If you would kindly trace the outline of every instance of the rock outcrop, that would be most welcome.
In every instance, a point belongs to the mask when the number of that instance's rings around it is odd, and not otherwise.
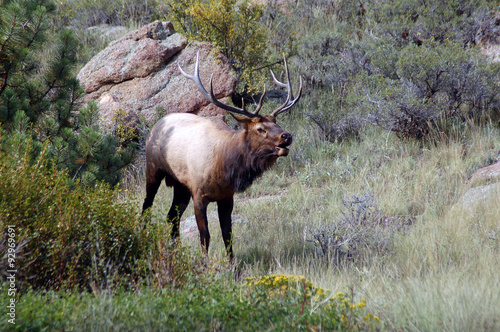
[[[487,185],[481,186],[470,189],[463,195],[460,201],[460,204],[463,209],[469,211],[473,209],[473,207],[482,202],[486,202],[492,200],[500,201],[500,183],[494,183]]]
[[[495,200],[495,196],[500,199],[500,182],[496,182],[471,188],[462,197],[460,203],[465,210],[470,210],[477,204],[491,199]],[[500,178],[500,161],[499,161],[491,165],[477,169],[471,177],[470,182],[472,184],[498,181]]]
[[[497,162],[493,164],[485,167],[483,167],[475,171],[470,180],[471,183],[477,182],[481,180],[491,180],[496,178],[500,178],[500,162]]]
[[[126,35],[115,41],[93,58],[78,74],[78,79],[87,94],[82,101],[95,100],[99,107],[102,124],[111,125],[114,116],[118,110],[122,110],[130,118],[138,119],[141,114],[148,120],[154,119],[159,108],[165,113],[178,112],[189,112],[204,115],[223,115],[223,111],[210,104],[197,90],[193,82],[181,75],[178,68],[178,63],[188,72],[192,72],[197,52],[200,57],[200,75],[203,82],[208,88],[210,77],[213,73],[214,92],[219,99],[229,97],[233,94],[236,83],[235,77],[231,75],[228,60],[209,44],[195,43],[188,45],[183,37],[175,32],[170,22],[156,21]]]

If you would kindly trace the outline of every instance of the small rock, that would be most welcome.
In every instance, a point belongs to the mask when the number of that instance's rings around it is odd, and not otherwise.
[[[500,177],[500,162],[496,163],[486,167],[481,168],[475,171],[470,180],[471,183],[476,181],[483,180],[489,180],[491,179]]]
[[[188,238],[198,238],[199,234],[197,226],[196,219],[194,215],[187,217],[180,222],[180,231],[181,237]],[[248,223],[248,218],[236,215],[232,215],[232,225]],[[211,211],[208,215],[209,221],[214,221],[219,225],[218,219],[218,215],[216,211]]]

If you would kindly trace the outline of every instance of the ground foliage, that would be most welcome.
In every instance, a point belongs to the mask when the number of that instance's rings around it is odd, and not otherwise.
[[[362,299],[355,304],[349,296],[341,292],[336,293],[316,287],[302,276],[284,275],[273,275],[250,279],[244,284],[235,283],[226,271],[216,277],[208,275],[201,284],[191,281],[181,288],[168,287],[161,290],[145,287],[137,292],[105,292],[100,294],[69,292],[49,292],[43,293],[28,291],[19,299],[17,323],[12,330],[36,330],[40,329],[61,330],[76,329],[102,331],[111,329],[130,330],[145,330],[208,331],[219,330],[223,331],[290,330],[304,331],[317,330],[343,330],[356,331],[377,330],[380,326],[379,318],[366,310],[366,300]],[[0,300],[1,306],[8,305],[3,296]],[[5,321],[1,321],[0,327],[5,327]]]
[[[228,58],[230,64],[237,74],[242,92],[252,92],[256,89],[261,89],[264,78],[268,73],[257,69],[266,66],[266,57],[267,39],[265,26],[260,23],[263,13],[263,6],[249,1],[223,0],[208,1],[198,0],[177,1],[171,0],[167,1],[168,14],[177,30],[185,35],[191,40],[198,40],[211,43],[218,47],[223,54]]]
[[[245,286],[239,276],[245,264],[255,264],[254,271],[279,269],[286,258],[290,269],[295,269],[301,258],[311,274],[346,276],[354,283],[368,281],[388,290],[380,307],[403,313],[404,319],[384,312],[386,326],[396,329],[453,329],[454,319],[471,327],[497,328],[494,311],[485,306],[462,320],[462,303],[478,303],[470,294],[498,294],[498,277],[487,274],[498,256],[498,221],[491,207],[472,221],[445,212],[461,193],[455,182],[464,182],[473,167],[496,160],[499,151],[494,140],[499,112],[499,66],[482,56],[479,46],[496,38],[499,28],[492,1],[307,1],[280,8],[275,1],[264,7],[233,1],[201,1],[167,2],[193,39],[211,40],[233,54],[233,65],[246,80],[256,72],[258,64],[271,65],[286,51],[292,71],[300,71],[306,83],[300,107],[310,120],[295,115],[282,120],[288,124],[300,118],[301,123],[293,128],[309,128],[296,136],[296,153],[278,165],[278,170],[256,192],[291,187],[294,208],[284,209],[281,201],[263,214],[256,209],[247,210],[257,234],[245,233],[239,255],[243,262],[228,280],[190,249],[168,242],[168,230],[161,215],[140,217],[136,205],[123,203],[123,193],[106,185],[119,183],[119,170],[133,158],[122,136],[103,134],[96,124],[98,109],[94,102],[75,113],[75,100],[82,94],[74,77],[81,50],[72,32],[59,30],[71,20],[73,26],[127,21],[127,11],[114,11],[112,20],[102,4],[85,11],[74,9],[75,1],[62,2],[58,12],[68,15],[51,30],[47,19],[56,12],[52,2],[19,0],[2,2],[0,21],[0,118],[2,125],[0,145],[0,226],[15,225],[19,241],[15,252],[24,264],[19,276],[19,329],[140,329],[163,324],[180,329],[230,330],[237,329],[286,329],[378,329],[378,318],[363,311],[370,302],[322,290],[303,278],[292,275],[271,275],[249,278]],[[372,194],[346,196],[337,210],[332,203],[348,183],[363,193],[366,186],[379,188],[378,196],[389,195],[377,186],[381,180],[390,184],[392,214],[386,213],[388,203],[379,206]],[[398,139],[366,135],[366,126],[371,124],[397,134]],[[342,154],[358,141],[367,146],[360,157]],[[388,164],[400,164],[399,180],[382,175]],[[371,265],[356,265],[363,249],[372,255]],[[220,28],[242,43],[232,44],[219,33]],[[307,233],[297,220],[316,223]],[[479,299],[493,305],[499,301],[490,295]],[[405,308],[390,306],[406,296]],[[0,239],[0,251],[5,252],[6,231]],[[443,300],[459,309],[444,311]],[[377,268],[384,272],[382,284],[374,272]],[[310,251],[306,239],[312,240],[317,250]],[[301,198],[305,207],[296,208]],[[7,264],[2,256],[2,271]]]
[[[94,0],[84,0],[79,2],[69,1],[62,1],[58,2],[58,10],[59,14],[54,19],[52,25],[57,28],[69,27],[79,30],[84,30],[90,27],[102,25],[121,26],[126,26],[130,25],[137,26],[141,26],[149,23],[157,19],[161,19],[166,13],[161,1],[152,0],[148,1],[130,1],[120,0],[116,1]]]
[[[313,1],[302,6],[311,8],[303,11],[313,27],[321,15],[317,12],[319,7],[337,17],[332,28],[314,30],[298,41],[297,57],[301,60],[297,63],[309,83],[312,98],[308,107],[310,118],[316,123],[326,139],[333,141],[355,136],[362,126],[368,124],[378,125],[405,138],[429,139],[437,131],[445,131],[451,122],[484,119],[498,114],[499,105],[499,65],[489,62],[480,54],[478,45],[486,42],[499,31],[498,21],[495,17],[491,3],[484,1],[448,1],[444,2],[398,1],[383,3],[376,1],[359,2],[357,10],[351,7],[344,8],[346,1],[333,6],[330,2]]]
[[[113,202],[117,192],[104,183],[92,188],[71,181],[66,171],[61,171],[44,155],[48,153],[47,143],[38,158],[32,161],[29,149],[20,151],[14,156],[0,152],[0,219],[3,230],[8,224],[15,228],[16,236],[16,261],[22,264],[16,280],[20,292],[30,287],[37,289],[56,289],[75,288],[88,289],[92,283],[98,286],[117,282],[118,274],[127,274],[132,280],[137,273],[135,261],[141,259],[143,251],[148,248],[142,240],[151,239],[147,232],[139,228],[140,222],[136,215],[135,208],[128,204],[118,205]],[[1,232],[0,248],[5,252],[7,246],[7,232]],[[2,269],[7,270],[7,257],[2,257]]]

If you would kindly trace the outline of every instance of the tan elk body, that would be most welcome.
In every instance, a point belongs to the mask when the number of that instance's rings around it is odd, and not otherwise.
[[[173,224],[172,235],[176,238],[179,234],[179,221],[192,196],[196,220],[199,231],[202,247],[208,251],[210,237],[207,218],[207,205],[211,202],[217,202],[220,225],[226,249],[231,258],[233,257],[231,238],[231,215],[233,208],[233,197],[235,193],[243,191],[249,187],[255,179],[275,163],[280,156],[287,156],[289,151],[287,147],[292,143],[292,135],[284,131],[276,122],[276,116],[289,109],[299,100],[302,88],[300,85],[298,97],[294,99],[285,60],[287,83],[281,83],[273,76],[275,83],[288,89],[287,101],[270,115],[258,115],[265,93],[263,94],[255,111],[251,113],[244,108],[238,108],[221,103],[215,97],[211,86],[210,93],[206,91],[201,83],[198,71],[200,61],[197,57],[194,75],[188,75],[179,67],[183,75],[195,82],[199,91],[214,104],[228,111],[238,122],[243,129],[234,130],[218,119],[200,117],[196,115],[184,113],[169,114],[157,122],[152,129],[146,141],[146,196],[143,206],[143,212],[151,206],[161,181],[165,179],[166,186],[174,186],[174,195],[172,204],[166,219]]]

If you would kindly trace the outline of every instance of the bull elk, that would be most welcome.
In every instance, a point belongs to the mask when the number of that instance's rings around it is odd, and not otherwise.
[[[294,98],[290,81],[287,64],[284,58],[286,83],[279,82],[271,70],[274,83],[288,90],[286,101],[269,115],[260,115],[266,88],[253,112],[247,110],[244,105],[240,108],[224,104],[215,98],[212,85],[212,77],[210,81],[210,94],[202,85],[199,75],[199,56],[197,55],[194,74],[190,75],[183,71],[179,64],[179,69],[184,76],[193,81],[204,97],[217,106],[229,112],[241,126],[241,130],[233,130],[221,120],[201,117],[193,114],[181,113],[169,114],[158,121],[153,127],[146,141],[146,197],[143,204],[143,212],[151,206],[161,182],[164,178],[167,186],[173,187],[173,201],[166,220],[173,224],[172,238],[178,237],[180,218],[193,197],[195,215],[203,251],[208,252],[210,239],[207,216],[207,207],[210,202],[217,202],[219,219],[223,239],[228,255],[233,258],[231,235],[232,227],[231,215],[233,208],[233,197],[236,192],[242,192],[248,188],[256,178],[273,165],[279,157],[289,155],[288,147],[292,144],[292,135],[281,128],[276,122],[276,117],[291,108],[300,98],[302,90],[302,78],[300,82],[298,96]]]

